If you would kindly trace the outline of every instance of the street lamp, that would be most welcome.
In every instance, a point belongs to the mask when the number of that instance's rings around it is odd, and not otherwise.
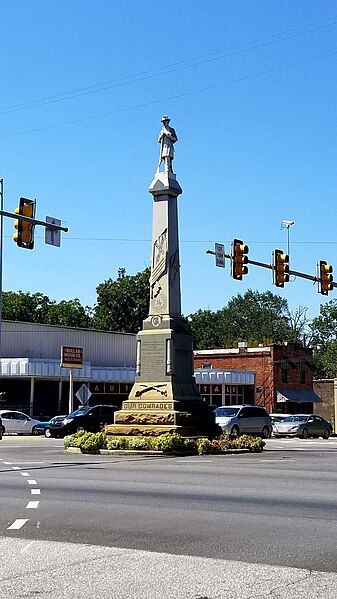
[[[289,257],[290,255],[290,227],[295,224],[295,221],[287,220],[288,219],[283,219],[281,222],[281,228],[286,228],[287,230],[287,253]]]

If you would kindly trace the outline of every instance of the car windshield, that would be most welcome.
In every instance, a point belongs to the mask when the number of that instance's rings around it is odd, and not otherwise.
[[[288,422],[306,422],[308,418],[308,416],[289,416],[285,418],[283,422],[287,423]]]
[[[218,417],[231,417],[237,415],[238,412],[240,408],[236,407],[220,407],[215,410],[215,415]]]
[[[67,418],[72,418],[78,416],[78,415],[87,414],[88,412],[91,408],[90,407],[86,407],[84,408],[80,408],[74,411],[67,416]]]

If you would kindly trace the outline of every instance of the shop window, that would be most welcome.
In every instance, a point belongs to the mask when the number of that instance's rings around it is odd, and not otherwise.
[[[212,369],[212,364],[210,363],[204,363],[201,365],[201,369]]]

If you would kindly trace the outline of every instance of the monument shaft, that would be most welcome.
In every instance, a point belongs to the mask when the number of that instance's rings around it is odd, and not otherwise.
[[[106,430],[107,434],[123,435],[157,435],[167,432],[178,432],[185,436],[203,434],[207,433],[212,422],[209,418],[208,408],[201,399],[194,380],[193,371],[193,346],[187,323],[181,314],[181,301],[177,197],[183,192],[171,167],[174,155],[173,144],[177,139],[175,131],[168,125],[169,121],[168,117],[163,117],[162,121],[164,125],[158,140],[161,145],[159,164],[149,190],[153,197],[152,254],[150,285],[150,301],[149,316],[143,323],[143,329],[137,336],[136,379],[127,401],[123,402],[122,409],[115,413],[114,425],[107,425]]]

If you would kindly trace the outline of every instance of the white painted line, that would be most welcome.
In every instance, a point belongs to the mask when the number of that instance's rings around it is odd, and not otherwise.
[[[4,464],[9,465],[13,464],[12,463],[7,461],[4,461]]]
[[[37,481],[32,479],[27,479],[27,483],[30,485],[37,485]]]
[[[26,507],[26,509],[37,509],[39,504],[39,501],[29,501]]]
[[[27,472],[20,472],[21,476],[26,477],[30,477],[30,474]]]
[[[17,461],[17,464],[43,464],[46,462],[42,461]]]
[[[17,530],[23,527],[26,522],[29,520],[27,519],[17,519],[6,529],[9,530]]]
[[[18,466],[12,466],[12,469],[15,470],[20,470],[22,469]]]
[[[31,494],[34,495],[39,495],[41,494],[41,490],[39,489],[31,489]]]
[[[29,542],[20,552],[21,553],[23,553],[32,546],[35,542],[35,540],[33,540]]]

